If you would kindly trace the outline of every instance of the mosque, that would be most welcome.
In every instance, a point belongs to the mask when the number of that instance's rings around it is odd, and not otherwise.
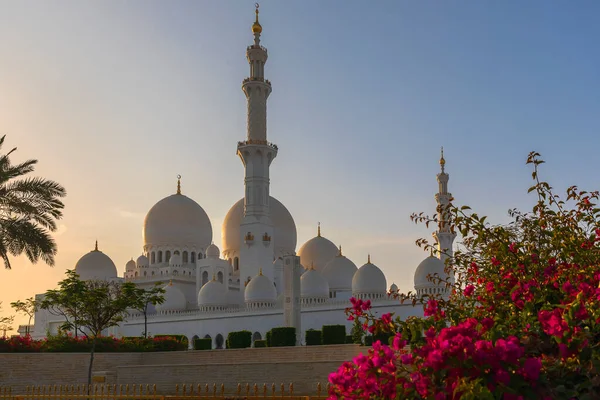
[[[252,26],[254,41],[245,51],[251,71],[249,77],[243,80],[242,89],[247,99],[247,138],[237,143],[237,153],[245,169],[245,196],[234,203],[225,218],[222,227],[221,250],[213,243],[212,226],[208,215],[198,203],[184,194],[178,177],[176,192],[160,200],[148,212],[143,223],[143,247],[141,256],[126,263],[124,273],[120,274],[111,258],[96,247],[77,262],[75,269],[82,280],[98,279],[131,281],[142,287],[151,287],[160,282],[165,285],[165,302],[151,309],[148,321],[148,334],[185,334],[188,338],[211,337],[215,348],[222,348],[229,332],[243,330],[253,331],[253,339],[263,338],[269,329],[280,326],[297,326],[299,345],[303,342],[303,333],[310,328],[319,329],[326,324],[344,324],[350,333],[351,325],[344,312],[351,297],[370,299],[377,314],[392,312],[404,318],[414,315],[422,315],[422,308],[400,303],[389,294],[398,291],[395,283],[389,286],[384,273],[369,259],[360,267],[343,255],[342,248],[323,236],[319,225],[316,236],[297,248],[297,233],[293,217],[281,202],[270,196],[270,167],[278,152],[278,147],[267,140],[267,101],[272,89],[271,82],[265,78],[265,66],[268,56],[267,49],[260,44],[262,30],[257,6],[255,22]],[[445,288],[436,285],[426,278],[433,273],[444,277],[445,254],[440,258],[430,255],[416,268],[414,283],[416,294],[436,293],[447,294]],[[55,333],[64,320],[41,309],[36,314],[32,334],[36,338],[46,337],[47,332]],[[116,336],[140,336],[144,329],[144,316],[133,312],[117,327],[107,332]],[[444,223],[445,217],[438,207],[440,224],[434,235],[440,249],[450,254],[455,236]],[[450,196],[443,152],[440,161],[441,171],[437,176],[439,192],[434,196],[439,207],[449,203]]]

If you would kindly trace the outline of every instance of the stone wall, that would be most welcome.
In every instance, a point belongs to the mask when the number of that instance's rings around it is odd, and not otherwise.
[[[106,374],[106,384],[156,384],[161,394],[172,394],[176,384],[225,384],[227,391],[234,391],[238,383],[277,385],[278,390],[281,383],[287,384],[294,383],[295,393],[306,394],[314,393],[317,382],[321,382],[324,388],[329,373],[335,370],[342,362],[350,359],[362,352],[366,352],[368,348],[355,345],[332,345],[328,346],[312,346],[196,351],[146,353],[96,353],[94,365],[94,375]],[[12,386],[14,391],[21,392],[28,385],[41,385],[79,384],[87,382],[87,367],[90,355],[86,353],[1,353],[0,358],[0,386]]]

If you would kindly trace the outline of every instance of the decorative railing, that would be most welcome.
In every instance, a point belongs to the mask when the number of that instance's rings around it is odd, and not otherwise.
[[[278,150],[278,146],[272,143],[265,140],[249,139],[245,141],[239,141],[238,143],[238,147],[240,147],[248,145],[266,145],[275,150]]]

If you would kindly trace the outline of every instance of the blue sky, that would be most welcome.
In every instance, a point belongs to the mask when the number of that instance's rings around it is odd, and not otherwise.
[[[430,237],[430,231],[409,221],[411,212],[433,212],[440,145],[445,147],[450,189],[459,203],[466,203],[495,222],[507,221],[506,212],[511,207],[528,208],[534,199],[525,195],[530,182],[530,169],[523,163],[529,151],[538,150],[546,161],[541,174],[560,190],[571,184],[598,190],[596,167],[600,136],[600,54],[598,50],[600,3],[593,1],[412,2],[404,1],[272,1],[261,1],[262,44],[270,50],[265,74],[274,86],[268,105],[268,136],[281,150],[271,169],[271,193],[286,205],[296,220],[300,245],[315,234],[317,221],[322,222],[324,235],[344,247],[344,253],[360,266],[370,251],[374,261],[403,291],[411,288],[414,269],[425,255],[413,243],[418,237]],[[60,181],[68,189],[65,214],[58,236],[59,255],[55,269],[18,259],[12,271],[0,271],[0,301],[7,303],[51,288],[97,240],[121,270],[128,259],[140,255],[142,218],[155,202],[174,192],[177,174],[183,175],[183,191],[202,205],[211,217],[216,244],[220,244],[220,226],[227,211],[243,194],[243,169],[235,153],[237,141],[245,138],[245,98],[239,86],[248,73],[244,49],[252,42],[253,1],[137,1],[40,2],[4,0],[0,24],[0,132],[7,134],[7,147],[19,146],[16,159],[39,158],[38,174]]]

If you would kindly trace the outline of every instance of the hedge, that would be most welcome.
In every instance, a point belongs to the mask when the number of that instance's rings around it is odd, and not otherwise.
[[[338,344],[342,344],[346,343],[346,331],[344,325],[324,325],[322,328],[322,343],[325,345]]]
[[[212,348],[212,339],[210,338],[199,338],[194,340],[194,349],[197,350],[211,350]]]
[[[268,331],[266,334],[266,341],[267,347],[271,347],[272,346],[271,343],[271,335],[272,335],[271,331]]]
[[[252,341],[252,332],[245,330],[242,331],[230,332],[227,338],[227,349],[240,348],[247,348],[251,347]]]
[[[291,346],[296,346],[296,329],[293,327],[278,327],[271,330],[271,342],[270,346],[274,347]]]
[[[379,340],[381,343],[387,345],[389,342],[390,338],[393,338],[394,334],[392,333],[386,332],[383,332],[373,335],[373,343]]]
[[[183,345],[188,346],[189,344],[187,336],[178,334],[164,334],[162,335],[154,335],[155,338],[161,338],[168,337],[172,338],[180,343],[185,344]]]
[[[364,345],[367,346],[372,346],[373,342],[373,336],[368,335],[370,336],[364,336]]]
[[[256,348],[267,347],[267,343],[266,340],[255,340],[254,343],[254,347]]]
[[[0,353],[11,352],[91,352],[92,342],[85,337],[75,337],[68,335],[55,335],[43,340],[34,340],[28,337],[0,338]],[[165,351],[179,351],[188,349],[186,345],[170,337],[149,338],[137,337],[118,338],[110,337],[100,337],[96,338],[95,352],[142,352]]]
[[[321,345],[322,343],[322,331],[318,330],[310,329],[305,332],[305,338],[306,344],[307,346],[314,345]]]

